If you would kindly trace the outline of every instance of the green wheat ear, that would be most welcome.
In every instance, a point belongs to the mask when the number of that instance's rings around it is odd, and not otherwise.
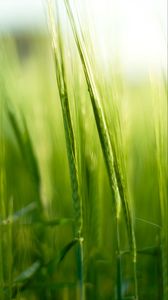
[[[117,157],[112,144],[109,133],[107,124],[103,110],[101,106],[97,89],[95,84],[94,77],[92,72],[87,54],[86,48],[84,43],[81,29],[79,31],[77,26],[68,0],[64,0],[67,11],[74,36],[77,47],[81,61],[86,80],[89,93],[92,105],[96,123],[102,148],[103,153],[106,166],[108,174],[110,185],[112,193],[113,203],[116,219],[116,226],[118,261],[118,273],[120,273],[119,277],[119,285],[121,285],[121,269],[120,262],[120,245],[118,213],[120,208],[120,200],[123,208],[126,224],[130,247],[132,252],[134,269],[135,296],[136,299],[138,299],[137,283],[136,266],[136,244],[133,225],[130,206],[127,198],[125,193],[121,174],[118,166]],[[121,298],[121,292],[119,289],[118,294],[118,298]]]
[[[54,9],[52,5],[52,1],[48,1],[49,20],[51,33],[54,60],[55,64],[55,68],[57,83],[62,110],[63,119],[66,142],[67,153],[69,165],[71,184],[73,204],[74,211],[75,225],[75,235],[78,240],[77,260],[78,272],[78,277],[80,284],[80,299],[84,299],[83,271],[83,239],[82,235],[83,227],[83,221],[82,202],[80,185],[79,180],[78,162],[77,157],[76,144],[73,125],[72,119],[70,111],[68,93],[66,81],[65,67],[64,62],[63,52],[62,37],[60,25],[58,6],[57,7],[57,22],[55,25],[54,14]]]

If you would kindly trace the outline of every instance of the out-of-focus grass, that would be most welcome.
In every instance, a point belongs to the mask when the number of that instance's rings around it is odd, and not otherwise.
[[[1,39],[0,58],[0,121],[1,126],[0,169],[0,299],[66,299],[80,299],[78,288],[78,264],[76,257],[77,240],[74,235],[74,214],[72,201],[71,186],[67,155],[62,113],[49,38],[41,36],[25,36],[18,39],[10,38]],[[89,38],[83,41],[88,50],[92,73],[100,96],[102,109],[105,116],[111,141],[116,145],[115,149],[122,168],[123,175],[127,185],[137,249],[137,278],[139,299],[167,299],[167,178],[167,135],[166,94],[165,83],[160,76],[150,76],[133,82],[115,68],[107,70],[102,65],[91,46]],[[68,97],[76,143],[80,188],[83,205],[84,264],[83,266],[85,295],[87,299],[117,299],[116,233],[115,220],[109,183],[98,133],[86,82],[78,52],[69,29],[68,35],[62,33],[62,41],[64,49],[64,63]],[[119,218],[120,226],[121,288],[122,299],[134,299],[134,276],[122,209]]]

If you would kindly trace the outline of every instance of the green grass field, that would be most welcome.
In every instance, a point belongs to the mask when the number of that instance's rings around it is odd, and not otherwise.
[[[1,37],[0,42],[0,300],[85,300],[168,300],[168,210],[167,185],[168,181],[167,164],[167,77],[163,74],[151,74],[132,80],[125,75],[119,62],[105,67],[90,36],[79,23],[67,0],[65,0],[65,16],[69,31],[65,31],[57,6],[56,17],[53,8],[49,6],[49,31],[47,35],[23,34],[19,36]]]

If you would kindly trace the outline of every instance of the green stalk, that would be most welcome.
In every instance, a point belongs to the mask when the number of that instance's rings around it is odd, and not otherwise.
[[[67,151],[69,166],[71,182],[72,195],[74,212],[75,222],[75,237],[78,238],[79,244],[78,242],[77,257],[78,275],[80,294],[80,299],[83,300],[84,298],[84,293],[83,270],[83,239],[82,234],[83,224],[82,201],[79,181],[76,144],[75,143],[75,139],[73,127],[69,104],[68,94],[66,81],[65,74],[65,68],[63,54],[62,38],[61,34],[58,7],[57,8],[57,26],[55,29],[55,24],[53,12],[53,8],[50,1],[48,1],[49,14],[49,18],[51,29],[52,42],[56,76],[58,89],[61,103],[65,134]]]
[[[74,36],[77,47],[80,57],[87,84],[88,89],[92,105],[96,123],[102,148],[103,153],[109,179],[112,194],[114,210],[116,221],[117,247],[117,258],[120,254],[119,235],[118,213],[121,201],[122,206],[124,213],[127,229],[130,247],[131,249],[134,271],[135,295],[135,299],[138,299],[137,281],[136,268],[136,244],[133,225],[129,203],[125,196],[122,182],[120,174],[116,169],[114,165],[114,159],[115,159],[108,129],[107,124],[104,113],[101,106],[98,93],[93,76],[90,65],[86,50],[82,38],[82,32],[78,30],[76,25],[74,16],[68,0],[64,0],[67,11]],[[118,271],[121,275],[121,266],[118,262]],[[118,299],[121,299],[121,291],[118,295]],[[119,279],[122,276],[118,276]]]
[[[6,207],[5,203],[6,199],[6,179],[5,160],[5,149],[4,130],[4,108],[5,104],[3,100],[4,99],[2,95],[1,105],[2,105],[1,109],[2,112],[0,126],[0,219],[5,219],[6,215]],[[4,285],[4,269],[3,265],[4,249],[4,245],[3,240],[4,242],[4,235],[3,228],[4,227],[0,226],[0,299],[4,300],[4,291],[3,293]],[[1,91],[2,93],[2,88]]]
[[[168,211],[167,192],[166,188],[168,172],[167,174],[167,165],[168,161],[167,156],[167,154],[165,158],[165,151],[168,149],[165,149],[164,138],[164,134],[162,128],[162,121],[161,121],[163,117],[160,111],[159,117],[158,115],[159,120],[155,120],[155,132],[156,150],[156,154],[157,172],[158,176],[159,198],[160,203],[161,219],[161,248],[162,264],[162,268],[163,290],[163,300],[167,300],[168,298],[168,232],[167,234],[168,226]],[[165,159],[166,163],[162,160]],[[167,135],[166,138],[167,140]]]
[[[9,299],[12,299],[12,269],[13,263],[12,246],[12,231],[13,229],[12,222],[9,221],[9,224],[7,226],[7,251],[8,269],[8,276],[9,294]],[[10,217],[10,219],[13,214],[13,199],[12,196],[10,200],[9,198],[8,211]]]
[[[131,214],[131,210],[129,206],[128,198],[128,194],[126,184],[124,181],[123,175],[121,170],[116,151],[115,146],[113,145],[114,165],[115,173],[117,181],[119,193],[122,205],[122,207],[124,211],[125,221],[129,223],[127,223],[128,238],[129,237],[131,253],[132,257],[133,267],[134,281],[135,295],[135,299],[138,299],[138,292],[137,273],[136,258],[137,254],[136,243],[134,230],[133,226],[133,222]]]

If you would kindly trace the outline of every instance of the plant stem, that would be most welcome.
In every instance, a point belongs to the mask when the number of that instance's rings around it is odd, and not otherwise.
[[[53,14],[53,8],[49,0],[49,14],[51,29],[53,45],[53,53],[54,57],[57,82],[58,89],[61,103],[65,134],[67,152],[69,164],[71,183],[72,194],[73,204],[75,219],[75,236],[78,238],[79,242],[77,246],[77,256],[78,276],[80,292],[80,299],[83,300],[84,298],[84,293],[83,270],[83,238],[82,236],[83,224],[82,200],[79,181],[79,176],[77,158],[77,154],[73,127],[69,104],[68,94],[66,81],[65,74],[65,70],[63,54],[62,35],[61,37],[60,22],[59,18],[58,5],[57,8],[57,33],[55,29],[55,24]]]
[[[82,38],[82,33],[78,31],[73,13],[68,0],[64,0],[67,11],[74,36],[77,47],[82,64],[92,105],[96,123],[102,148],[103,153],[109,179],[112,194],[114,211],[116,219],[116,223],[117,224],[118,212],[121,200],[121,202],[124,213],[127,229],[130,246],[132,254],[132,259],[134,271],[135,296],[138,300],[137,282],[136,267],[136,244],[133,225],[129,204],[124,194],[121,179],[119,182],[119,176],[117,176],[114,164],[114,156],[113,149],[104,113],[100,104],[99,96],[97,90],[87,54]],[[118,226],[116,225],[117,237],[117,244],[116,248],[119,249],[119,233]],[[121,266],[117,269],[121,270]],[[120,259],[118,263],[120,265]]]

